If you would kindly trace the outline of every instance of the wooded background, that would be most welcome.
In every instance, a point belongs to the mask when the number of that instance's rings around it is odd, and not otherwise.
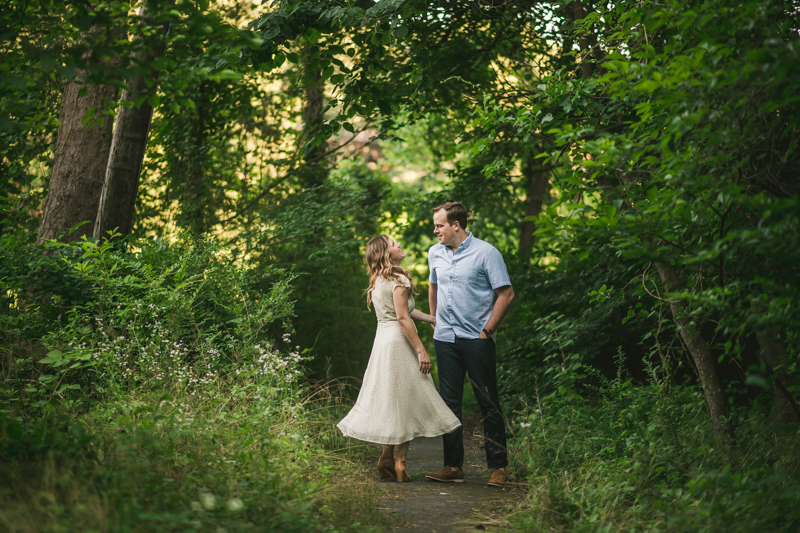
[[[549,479],[550,501],[567,501],[558,479],[540,469],[558,459],[573,427],[583,427],[586,439],[606,439],[590,452],[632,461],[640,445],[652,455],[663,437],[671,449],[643,475],[641,487],[682,486],[708,458],[702,450],[674,477],[662,473],[669,456],[683,457],[687,448],[722,448],[719,469],[754,471],[747,458],[757,454],[782,503],[797,497],[796,473],[800,392],[798,377],[800,285],[798,112],[800,77],[799,7],[795,1],[414,1],[80,1],[29,0],[0,10],[0,185],[3,215],[1,261],[3,417],[19,421],[51,402],[84,402],[107,393],[92,388],[92,368],[52,375],[37,362],[56,345],[53,331],[77,331],[76,315],[125,309],[114,290],[135,303],[152,272],[169,272],[188,257],[198,279],[220,278],[218,289],[187,304],[176,338],[213,328],[191,342],[193,358],[217,349],[223,361],[245,361],[220,340],[241,331],[236,296],[211,298],[229,282],[245,298],[295,303],[254,325],[253,339],[272,343],[276,350],[308,349],[303,374],[310,383],[363,375],[374,334],[374,317],[365,304],[364,244],[374,235],[386,232],[403,243],[421,293],[427,290],[426,250],[433,242],[430,208],[447,200],[463,201],[472,211],[468,230],[502,250],[518,297],[498,336],[501,387],[523,472]],[[740,514],[761,506],[759,527],[797,524],[774,508],[750,501],[719,523],[743,527]],[[571,527],[595,513],[579,500],[535,519]],[[615,523],[600,506],[601,525]],[[94,324],[81,339],[98,334]],[[542,401],[555,409],[546,418]]]

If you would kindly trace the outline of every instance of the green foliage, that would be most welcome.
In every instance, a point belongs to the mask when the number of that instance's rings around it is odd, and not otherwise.
[[[0,517],[15,531],[43,530],[174,531],[254,528],[278,531],[348,530],[347,517],[319,505],[323,493],[334,505],[341,497],[328,483],[329,466],[328,449],[343,446],[327,416],[327,407],[302,383],[302,365],[309,350],[279,351],[274,334],[282,331],[285,344],[292,337],[290,287],[293,277],[285,272],[232,261],[231,252],[209,239],[185,238],[169,244],[159,240],[128,243],[128,253],[103,240],[102,245],[90,240],[66,244],[51,241],[40,247],[15,245],[17,234],[4,234],[2,272],[4,301],[3,380],[0,428],[4,504]],[[65,284],[80,287],[57,294],[49,289]],[[357,496],[369,502],[374,495],[367,489]],[[333,404],[337,397],[329,393],[327,402]],[[352,469],[341,463],[344,474]],[[343,510],[353,505],[342,501]]]
[[[314,348],[315,353],[322,354],[309,366],[316,374],[333,377],[362,375],[370,352],[375,326],[374,312],[367,309],[363,291],[369,283],[362,252],[367,241],[379,232],[379,225],[386,215],[384,211],[389,186],[385,177],[360,162],[344,162],[321,185],[267,210],[258,212],[258,224],[240,235],[240,253],[247,254],[266,269],[271,265],[292,269],[299,276],[295,282],[297,344]]]
[[[196,531],[253,528],[270,531],[348,530],[349,524],[341,517],[332,522],[329,513],[320,515],[320,497],[335,505],[339,498],[328,486],[326,473],[332,458],[327,458],[328,432],[317,433],[313,412],[305,406],[304,394],[296,387],[281,387],[272,377],[245,372],[218,378],[212,386],[201,385],[188,394],[170,386],[173,395],[142,390],[124,399],[96,404],[87,414],[69,416],[47,409],[42,418],[7,422],[0,440],[4,461],[0,469],[6,482],[1,490],[4,503],[0,515],[13,531],[48,530],[55,528],[65,531]],[[346,464],[337,465],[344,475],[350,471]]]
[[[269,324],[276,322],[286,327],[294,309],[288,296],[290,277],[278,270],[254,272],[253,266],[231,266],[218,245],[208,240],[185,240],[170,247],[159,241],[144,241],[136,254],[118,252],[108,240],[100,244],[89,240],[68,244],[50,242],[41,247],[10,247],[12,236],[5,236],[3,277],[7,304],[4,315],[8,336],[4,339],[5,373],[14,378],[3,381],[6,401],[17,402],[29,395],[38,399],[30,405],[40,408],[56,397],[65,402],[108,393],[136,384],[158,389],[165,380],[189,388],[199,380],[210,380],[241,362],[254,363],[272,352],[272,342],[267,335]],[[265,290],[255,285],[272,279],[271,287]],[[169,358],[160,360],[168,347]],[[22,349],[42,343],[40,348]],[[40,357],[43,348],[48,356]]]
[[[778,374],[797,398],[798,368],[798,103],[798,14],[777,1],[500,3],[280,0],[258,7],[207,2],[148,2],[153,19],[133,18],[130,2],[63,3],[48,1],[19,3],[1,13],[4,61],[0,69],[0,191],[4,197],[0,254],[1,446],[11,461],[2,474],[23,483],[28,497],[8,493],[16,523],[75,524],[74,529],[124,529],[129,522],[156,530],[267,527],[298,531],[346,521],[346,498],[318,504],[334,449],[342,444],[326,417],[312,428],[298,358],[314,376],[361,376],[372,340],[375,320],[364,304],[363,244],[379,232],[402,236],[411,258],[421,266],[430,240],[430,207],[448,200],[461,200],[474,210],[468,228],[504,251],[517,297],[498,337],[500,382],[515,438],[514,469],[531,480],[531,510],[517,515],[519,529],[660,531],[787,530],[797,527],[797,426],[779,426],[767,413]],[[122,86],[152,65],[161,71],[145,96],[155,108],[128,251],[94,241],[32,246],[49,175],[61,88],[69,79]],[[674,323],[688,317],[709,347],[732,410],[739,448],[724,449],[714,440],[690,355]],[[768,334],[787,356],[776,370],[765,363],[758,336]],[[92,111],[85,124],[108,119],[117,102]],[[164,46],[150,66],[135,62],[136,55]],[[680,282],[668,287],[658,273],[672,266]],[[333,418],[344,409],[334,394],[325,400]],[[239,498],[244,510],[222,510],[221,504]]]
[[[787,88],[796,84],[797,22],[778,2],[756,1],[735,5],[722,1],[693,6],[682,2],[604,7],[579,23],[587,30],[598,17],[606,18],[604,61],[596,76],[576,80],[562,70],[541,80],[530,97],[509,101],[487,96],[474,124],[483,137],[472,145],[473,155],[492,154],[497,158],[484,169],[489,178],[508,166],[507,144],[537,140],[548,148],[539,156],[544,165],[569,167],[553,175],[554,199],[535,222],[543,257],[553,253],[562,261],[574,254],[584,261],[583,270],[594,271],[591,262],[614,255],[623,259],[631,271],[626,278],[600,278],[584,294],[603,285],[618,287],[640,282],[653,296],[682,301],[697,327],[714,324],[721,362],[734,358],[758,374],[758,359],[751,346],[755,333],[774,326],[789,357],[784,368],[793,374],[797,369],[796,329],[797,279],[798,181],[789,168],[797,167],[796,96]],[[676,267],[680,286],[663,287],[648,281],[655,268]]]
[[[739,430],[739,450],[718,449],[701,392],[693,387],[670,385],[670,378],[659,365],[651,365],[649,381],[637,385],[624,370],[625,357],[621,350],[617,359],[618,373],[614,379],[600,378],[589,399],[560,391],[536,390],[516,413],[511,455],[515,469],[532,483],[529,509],[517,514],[513,520],[519,529],[546,528],[574,531],[795,531],[800,523],[796,502],[800,492],[797,455],[798,437],[796,424],[770,439],[763,439],[765,413],[761,406],[739,409],[734,412]],[[586,383],[583,377],[571,371],[569,378]]]

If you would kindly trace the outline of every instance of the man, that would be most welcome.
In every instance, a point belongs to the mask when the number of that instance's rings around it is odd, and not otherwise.
[[[440,395],[461,422],[464,373],[468,373],[484,419],[485,448],[488,467],[494,470],[488,485],[503,487],[506,481],[507,454],[504,418],[499,404],[496,373],[496,351],[493,336],[515,296],[501,253],[491,245],[475,237],[467,230],[467,209],[459,202],[449,202],[433,209],[434,232],[440,242],[430,248],[428,258],[430,277],[429,301],[431,314],[436,317],[434,339],[439,375]],[[427,479],[443,482],[464,482],[463,466],[464,458],[463,431],[460,426],[455,432],[444,435],[444,468],[438,472],[426,474]]]

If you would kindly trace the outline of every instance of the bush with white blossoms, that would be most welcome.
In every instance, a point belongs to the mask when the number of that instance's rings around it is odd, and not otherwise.
[[[82,283],[81,300],[52,299],[46,330],[42,329],[39,346],[24,358],[14,358],[14,371],[0,382],[0,478],[11,488],[2,493],[1,523],[18,510],[28,530],[34,515],[42,531],[107,531],[125,529],[137,531],[256,531],[264,528],[291,533],[332,531],[319,511],[326,485],[308,473],[321,449],[333,449],[331,423],[318,432],[317,409],[307,409],[310,389],[301,381],[305,349],[278,350],[277,346],[291,346],[291,274],[233,263],[211,242],[201,239],[172,244],[136,243],[125,253],[107,243],[100,246],[91,241],[59,247],[60,260],[53,263]]]
[[[255,360],[251,368],[257,375],[266,376],[271,376],[289,383],[296,381],[302,374],[302,370],[300,366],[302,359],[299,346],[288,353],[282,353],[275,348],[273,344],[258,344],[254,346],[255,353]],[[289,334],[285,334],[284,339],[287,339]]]
[[[117,253],[111,248],[98,248],[82,265],[81,275],[94,292],[91,303],[67,309],[63,324],[41,339],[49,351],[46,357],[17,368],[21,387],[38,401],[30,404],[40,407],[55,397],[80,403],[88,398],[117,393],[131,387],[146,387],[153,390],[185,390],[194,394],[213,395],[216,382],[223,376],[249,375],[285,384],[296,383],[302,375],[300,347],[282,354],[270,337],[276,334],[273,324],[281,325],[285,331],[291,328],[289,320],[293,313],[293,303],[290,299],[292,274],[277,270],[271,273],[272,287],[264,291],[265,273],[246,265],[232,265],[211,241],[197,241],[188,247],[143,246],[140,253]],[[46,365],[44,374],[34,363]]]

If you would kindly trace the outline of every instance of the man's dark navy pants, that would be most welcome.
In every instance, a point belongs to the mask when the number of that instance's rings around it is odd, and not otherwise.
[[[439,377],[440,395],[459,420],[463,422],[462,415],[462,403],[465,374],[467,372],[484,419],[485,448],[488,467],[492,469],[504,468],[508,465],[504,417],[498,400],[496,369],[496,350],[494,341],[490,339],[466,339],[457,337],[453,343],[434,340]],[[444,436],[444,465],[452,467],[464,467],[463,426]]]

